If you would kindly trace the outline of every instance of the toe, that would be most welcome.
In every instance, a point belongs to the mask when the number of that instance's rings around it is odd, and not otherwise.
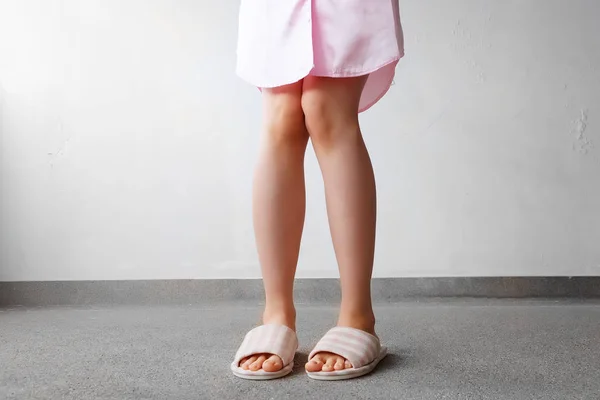
[[[241,363],[241,368],[245,370],[248,370],[250,365],[257,359],[257,356],[251,356],[247,358]]]
[[[338,358],[334,366],[334,369],[337,371],[345,369],[345,361],[342,357],[338,357]]]
[[[334,370],[334,366],[337,360],[337,356],[333,355],[329,355],[326,357],[326,361],[325,364],[322,369],[323,372],[330,372]]]
[[[322,355],[318,354],[316,354],[305,366],[306,370],[309,372],[317,372],[321,371],[324,364],[324,361]]]
[[[262,369],[263,364],[267,357],[265,355],[261,355],[251,364],[250,365],[249,369],[252,371],[257,371],[261,369]]]
[[[280,357],[279,357],[275,355],[271,355],[270,357],[266,359],[264,363],[262,365],[263,370],[267,372],[275,372],[280,371],[283,367],[283,363]]]
[[[348,369],[352,368],[352,363],[351,365],[350,361],[346,360],[344,364],[345,364],[345,369]]]

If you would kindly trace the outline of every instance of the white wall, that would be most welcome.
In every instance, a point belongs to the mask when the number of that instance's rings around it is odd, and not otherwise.
[[[0,280],[215,278],[259,277],[250,216],[251,169],[255,160],[260,114],[259,92],[234,76],[237,1],[183,0],[0,0]],[[378,179],[380,216],[375,276],[583,275],[600,273],[600,4],[595,0],[454,0],[401,0],[407,55],[400,65],[395,85],[384,100],[361,118]],[[333,277],[336,269],[327,229],[320,175],[311,149],[308,159],[308,212],[299,277]]]

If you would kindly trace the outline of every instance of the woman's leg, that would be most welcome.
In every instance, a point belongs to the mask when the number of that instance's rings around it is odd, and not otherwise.
[[[303,89],[302,104],[309,133],[323,176],[330,229],[340,272],[342,296],[338,325],[357,328],[375,335],[375,319],[372,307],[370,287],[374,255],[376,220],[376,188],[371,161],[360,131],[358,116],[359,101],[367,76],[352,78],[332,78],[306,77]],[[330,353],[320,353],[307,363],[306,369],[312,372],[338,370],[351,367],[349,363],[341,357]]]
[[[263,90],[264,125],[258,162],[256,167],[253,192],[253,213],[255,234],[258,253],[261,266],[266,297],[266,305],[263,316],[263,323],[268,324],[283,324],[295,330],[295,310],[293,300],[293,285],[305,215],[304,157],[309,137],[305,125],[304,116],[301,106],[302,82],[277,88]],[[245,369],[273,372],[280,370],[283,366],[280,357],[268,354],[257,354],[241,361],[240,366]]]

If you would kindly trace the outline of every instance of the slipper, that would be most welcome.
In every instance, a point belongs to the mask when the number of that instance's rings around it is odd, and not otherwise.
[[[373,371],[378,364],[387,354],[387,348],[381,346],[379,339],[375,336],[358,329],[347,327],[335,327],[328,331],[322,339],[317,344],[310,354],[309,361],[318,353],[325,352],[336,354],[346,359],[352,364],[352,368],[337,371],[325,372],[307,372],[308,376],[313,379],[330,381],[356,378],[367,374]]]
[[[257,327],[248,332],[236,354],[234,360],[231,365],[231,369],[234,375],[243,379],[258,380],[267,380],[280,378],[289,374],[293,368],[295,353],[298,347],[298,342],[296,334],[293,330],[286,326],[271,324]],[[278,355],[283,362],[284,367],[280,371],[274,372],[267,372],[263,370],[253,371],[242,369],[239,365],[241,360],[252,355],[264,353]]]

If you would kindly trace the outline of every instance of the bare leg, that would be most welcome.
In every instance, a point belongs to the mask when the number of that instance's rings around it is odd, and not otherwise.
[[[342,296],[338,325],[356,328],[375,334],[375,319],[372,307],[370,288],[374,255],[376,219],[376,191],[372,165],[360,130],[357,111],[361,93],[366,81],[366,76],[354,78],[329,78],[309,77],[305,79],[302,101],[307,126],[324,179],[327,208],[331,233],[340,272]],[[350,364],[342,357],[328,353],[320,353],[307,363],[307,371],[330,371],[349,368]]]
[[[256,167],[253,192],[253,213],[256,243],[261,266],[266,297],[266,305],[262,321],[267,324],[283,324],[295,330],[295,310],[293,300],[293,286],[304,222],[305,208],[304,157],[309,137],[305,125],[301,104],[302,82],[278,88],[263,90],[264,126],[258,163]],[[284,367],[280,358],[269,354],[257,354],[241,361],[240,366],[245,369],[272,372],[279,370]]]

